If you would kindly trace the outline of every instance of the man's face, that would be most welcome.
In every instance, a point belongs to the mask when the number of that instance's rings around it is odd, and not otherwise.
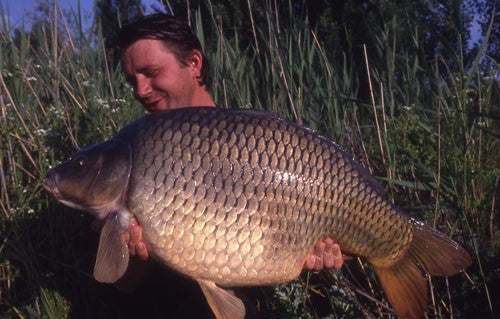
[[[135,97],[151,112],[161,111],[189,106],[196,106],[197,95],[200,89],[204,89],[199,84],[197,78],[200,72],[199,67],[196,63],[189,64],[185,66],[178,61],[175,56],[165,45],[162,41],[151,39],[142,39],[135,42],[123,52],[121,58],[124,71],[127,80],[133,87]]]

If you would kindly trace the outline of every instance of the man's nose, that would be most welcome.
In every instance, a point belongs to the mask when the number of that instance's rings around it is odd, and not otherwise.
[[[151,85],[147,79],[142,77],[137,77],[136,79],[135,92],[136,96],[143,99],[147,98],[151,93],[152,91]]]

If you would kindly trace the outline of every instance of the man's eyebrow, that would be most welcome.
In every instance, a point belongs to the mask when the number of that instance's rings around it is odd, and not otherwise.
[[[137,69],[136,72],[136,73],[140,73],[143,74],[149,72],[153,70],[156,70],[160,68],[160,66],[150,64],[143,67]]]
[[[125,74],[125,79],[129,82],[132,80],[136,81],[135,80],[135,74],[140,73],[138,74],[143,74],[152,70],[155,70],[160,68],[159,66],[155,65],[147,65],[134,70],[132,74]]]

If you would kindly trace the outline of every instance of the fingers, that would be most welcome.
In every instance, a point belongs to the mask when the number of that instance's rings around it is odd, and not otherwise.
[[[143,243],[145,242],[141,242],[136,244],[136,248],[137,258],[141,260],[146,260],[149,258],[149,254],[145,244]]]
[[[123,237],[129,249],[129,255],[134,256],[140,260],[146,260],[150,257],[146,246],[143,240],[142,233],[142,227],[140,226],[135,218],[132,218],[127,229],[123,232]],[[103,225],[103,221],[98,220],[94,220],[91,225],[92,229],[98,232],[102,229]]]
[[[307,271],[319,271],[323,269],[323,256],[322,258],[325,248],[325,244],[323,241],[319,241],[316,245],[315,247],[314,254],[311,254],[306,260],[304,264],[303,269]]]
[[[314,267],[316,260],[316,256],[314,255],[310,255],[306,260],[306,261],[304,265],[303,269],[307,271],[311,271],[315,268]]]
[[[335,258],[333,250],[334,243],[332,239],[328,238],[325,241],[325,248],[323,256],[324,267],[327,268],[333,268],[335,264]]]
[[[134,225],[130,225],[128,229],[130,236],[129,235],[130,238],[128,242],[129,251],[131,256],[135,256],[136,254],[136,247],[139,242],[141,242],[142,236],[142,228],[141,228],[136,224]]]
[[[332,268],[339,269],[342,267],[343,263],[343,257],[341,251],[340,246],[334,242],[331,238],[327,238],[325,241],[325,248],[324,252],[323,257],[324,268]]]
[[[314,253],[316,258],[313,270],[318,271],[322,270],[324,267],[324,258],[323,258],[325,250],[325,246],[326,246],[325,242],[321,241],[320,241],[316,244]]]
[[[344,259],[343,258],[340,247],[338,244],[333,244],[332,247],[333,264],[332,267],[336,269],[340,269],[342,267]]]
[[[143,241],[142,234],[142,226],[138,225],[137,221],[134,217],[130,223],[128,229],[124,233],[124,238],[128,245],[129,251],[130,256],[134,256],[141,260],[145,260],[149,258],[149,254],[146,246]]]
[[[314,254],[310,255],[307,259],[304,264],[304,270],[313,271],[320,271],[325,268],[330,268],[339,269],[342,267],[344,259],[341,252],[340,246],[334,242],[331,238],[328,238],[324,241],[319,241],[315,246]]]

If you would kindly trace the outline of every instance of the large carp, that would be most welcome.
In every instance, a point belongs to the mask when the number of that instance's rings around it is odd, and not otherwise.
[[[144,239],[150,252],[161,263],[198,282],[217,318],[242,318],[245,314],[244,304],[225,287],[268,285],[290,281],[299,275],[316,242],[327,237],[335,238],[345,253],[365,258],[373,267],[385,292],[399,318],[421,317],[426,306],[427,292],[425,275],[452,275],[465,269],[471,262],[470,256],[456,243],[440,232],[399,212],[384,196],[382,188],[369,173],[334,143],[312,131],[268,112],[252,110],[230,110],[209,107],[179,109],[144,117],[128,125],[112,138],[102,143],[85,148],[47,174],[44,187],[61,202],[71,207],[88,211],[105,221],[100,237],[94,276],[100,282],[114,282],[124,274],[128,264],[128,250],[122,235],[133,215],[143,227]]]

